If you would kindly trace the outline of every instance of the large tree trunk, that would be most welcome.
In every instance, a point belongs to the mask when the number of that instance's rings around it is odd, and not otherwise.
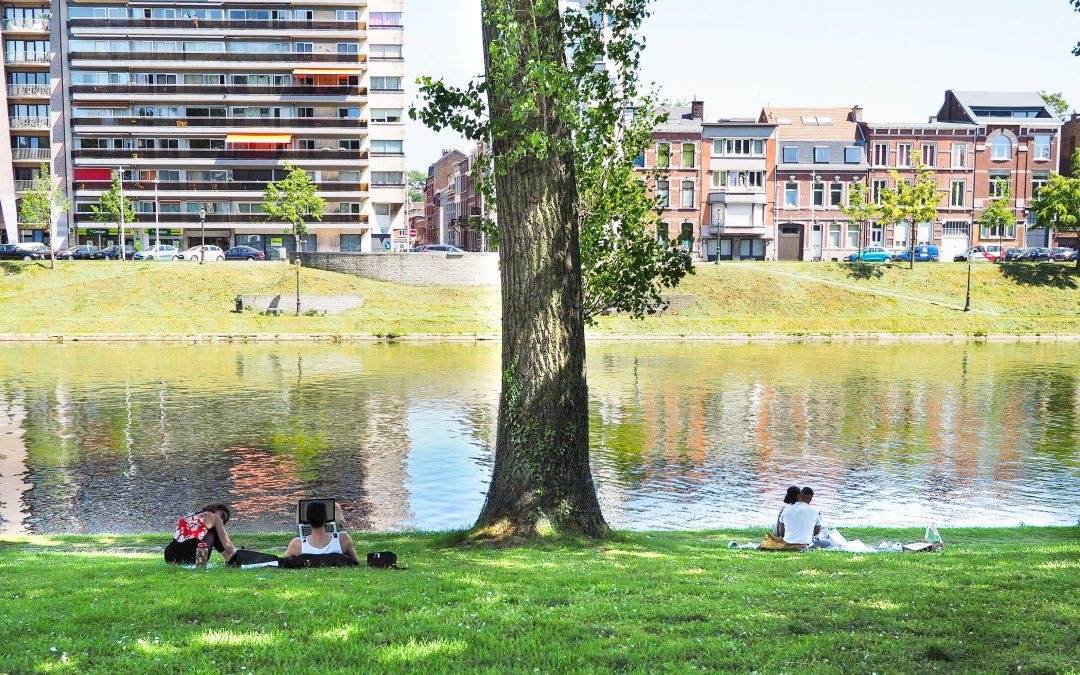
[[[589,464],[589,424],[576,183],[571,150],[539,158],[528,153],[496,178],[502,297],[502,381],[494,471],[483,509],[475,526],[480,536],[529,537],[549,525],[557,530],[599,537],[609,530],[599,507]],[[493,123],[515,128],[514,138],[495,137],[491,146],[495,157],[505,156],[513,144],[538,129],[557,143],[568,140],[570,133],[556,113],[556,103],[548,93],[538,95],[538,111],[509,125],[512,86],[499,86],[507,77],[494,74],[488,46],[498,37],[488,12],[515,12],[527,36],[520,49],[515,49],[514,73],[523,73],[530,58],[565,67],[561,20],[554,2],[541,3],[552,10],[538,16],[537,0],[484,0],[484,39],[489,88],[488,97]]]

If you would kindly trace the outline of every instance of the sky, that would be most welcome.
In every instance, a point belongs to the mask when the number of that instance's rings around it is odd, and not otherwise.
[[[1080,38],[1080,13],[1072,12],[1064,0],[652,0],[652,14],[642,27],[647,43],[642,58],[642,82],[656,82],[663,97],[673,100],[704,100],[706,119],[756,116],[763,106],[863,106],[868,121],[922,121],[938,111],[946,90],[1060,91],[1075,109],[1080,110],[1080,59],[1070,53]],[[405,21],[407,102],[416,102],[416,78],[423,74],[458,85],[483,72],[479,0],[407,0]],[[407,119],[406,152],[408,168],[423,171],[448,148],[467,149],[468,143],[453,131],[436,134],[419,123]]]

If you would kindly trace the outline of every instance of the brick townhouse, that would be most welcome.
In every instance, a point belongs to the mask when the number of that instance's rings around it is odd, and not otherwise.
[[[701,237],[702,207],[704,187],[702,168],[702,125],[704,114],[704,102],[694,101],[688,106],[668,106],[662,109],[667,118],[657,126],[652,135],[652,144],[637,162],[642,172],[658,168],[663,169],[664,175],[656,181],[654,193],[661,201],[662,208],[656,234],[661,239],[679,238],[696,257],[702,257]]]
[[[424,226],[418,233],[417,244],[440,244],[449,243],[448,220],[453,217],[452,211],[453,205],[450,192],[452,185],[452,178],[460,162],[467,159],[465,154],[457,150],[443,150],[442,156],[435,162],[429,166],[427,180],[425,186],[425,203]]]
[[[1072,164],[1072,158],[1074,154],[1080,147],[1080,113],[1072,112],[1070,119],[1062,124],[1061,139],[1061,165],[1060,172],[1064,175],[1069,176],[1073,176]]]

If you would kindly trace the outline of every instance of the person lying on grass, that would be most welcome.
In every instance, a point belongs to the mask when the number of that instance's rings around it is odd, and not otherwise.
[[[216,550],[221,553],[227,563],[237,551],[225,529],[225,524],[231,519],[231,510],[227,505],[220,503],[213,503],[204,507],[201,511],[181,517],[177,524],[173,539],[164,549],[164,559],[169,564],[196,564],[196,551],[200,543],[205,543],[209,549]]]
[[[821,519],[820,512],[814,507],[810,506],[814,492],[810,487],[804,487],[800,490],[797,502],[788,506],[781,512],[778,533],[787,544],[808,546],[812,544],[815,536],[821,532]]]
[[[289,558],[304,555],[320,555],[335,554],[344,555],[358,563],[358,557],[353,542],[347,533],[330,532],[325,528],[328,516],[325,503],[319,502],[313,502],[307,507],[306,518],[312,529],[311,534],[307,537],[297,537],[292,540],[286,550],[284,558]]]

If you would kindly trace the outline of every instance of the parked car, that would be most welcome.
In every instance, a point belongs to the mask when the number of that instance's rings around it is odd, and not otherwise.
[[[180,251],[174,246],[161,244],[159,245],[154,245],[143,251],[136,252],[134,255],[134,260],[173,260]]]
[[[91,245],[81,245],[71,247],[62,251],[57,254],[57,259],[72,260],[86,260],[95,259],[95,257],[100,257],[101,251],[98,247]]]
[[[262,251],[249,246],[244,246],[240,245],[229,249],[225,254],[225,260],[245,260],[250,261],[265,260],[265,253]]]
[[[1011,247],[1006,249],[1002,256],[997,259],[998,262],[1014,262],[1022,255],[1025,249],[1017,247]]]
[[[999,244],[991,244],[987,243],[985,244],[981,244],[987,254],[994,259],[998,259],[1001,257],[1003,249],[1006,248]]]
[[[419,248],[418,252],[425,253],[464,253],[463,249],[454,246],[448,245],[431,244],[433,245],[425,245]]]
[[[225,261],[225,256],[224,251],[219,247],[215,245],[196,245],[176,255],[176,259],[181,260],[200,261],[203,257],[207,261]]]
[[[93,259],[119,260],[121,253],[118,245],[114,245],[101,250]],[[138,252],[134,246],[129,245],[124,247],[123,255],[125,260],[133,260]]]
[[[937,246],[933,245],[919,245],[914,247],[915,262],[938,262],[939,258],[939,250]],[[908,248],[895,255],[895,261],[910,261],[912,250]]]
[[[37,243],[31,244],[8,244],[0,245],[0,259],[9,260],[22,260],[27,261],[49,259],[49,248],[43,244]]]
[[[1071,250],[1071,253],[1067,253],[1062,257],[1057,259],[1060,261],[1069,262],[1076,262],[1077,260],[1078,254],[1077,250]]]
[[[974,246],[969,248],[960,254],[953,257],[953,262],[967,262],[970,255],[971,262],[993,262],[997,259],[990,255],[983,246]]]
[[[1054,260],[1063,261],[1076,259],[1076,250],[1066,247],[1057,247],[1052,249]]]
[[[891,262],[894,256],[884,248],[880,247],[868,247],[857,252],[845,257],[844,260],[850,262]]]
[[[1053,254],[1051,249],[1043,247],[1027,248],[1020,256],[1017,260],[1024,262],[1032,262],[1053,261]]]

